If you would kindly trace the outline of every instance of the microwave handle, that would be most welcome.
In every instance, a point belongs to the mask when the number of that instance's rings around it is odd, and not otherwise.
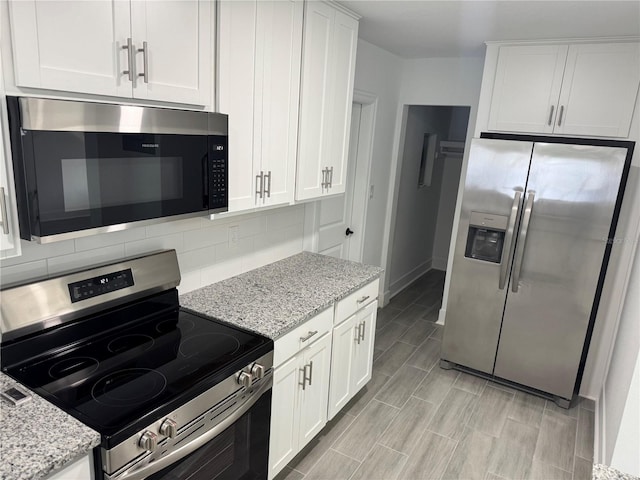
[[[208,154],[205,154],[202,159],[202,165],[203,187],[203,199],[207,207],[209,203],[209,168],[210,163]]]

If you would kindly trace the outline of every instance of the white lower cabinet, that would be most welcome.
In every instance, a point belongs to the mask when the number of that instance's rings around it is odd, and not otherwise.
[[[45,477],[45,480],[91,480],[94,478],[93,469],[93,464],[91,456],[91,453],[90,453],[68,464],[62,469],[55,472]]]
[[[306,324],[277,340],[274,349],[274,358],[276,362],[273,379],[269,464],[269,478],[273,478],[326,424],[331,354],[331,328],[333,317],[333,309],[329,308],[307,323],[312,323],[312,328],[309,332]],[[276,352],[281,351],[307,337],[310,343],[279,365],[277,358],[281,358]],[[318,327],[318,320],[322,320],[322,325]]]
[[[375,299],[366,306],[355,313],[342,323],[336,326],[333,331],[332,366],[336,366],[331,372],[328,413],[328,420],[332,419],[348,402],[371,379],[376,318],[378,303]]]

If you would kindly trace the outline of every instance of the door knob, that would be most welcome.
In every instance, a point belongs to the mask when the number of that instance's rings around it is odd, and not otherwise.
[[[345,230],[345,235],[348,236],[352,235],[355,232],[351,230],[351,229],[347,227],[346,232]]]

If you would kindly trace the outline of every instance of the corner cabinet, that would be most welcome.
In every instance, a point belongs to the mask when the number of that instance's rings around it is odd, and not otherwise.
[[[305,9],[300,110],[298,155],[296,179],[296,201],[308,200],[334,194],[344,193],[348,159],[350,124],[354,83],[358,27],[358,17],[333,2],[310,1],[305,3]]]
[[[284,336],[276,340],[274,346],[274,366],[269,455],[269,479],[275,477],[287,464],[327,423],[327,409],[331,355],[331,329],[333,321],[333,309],[330,307]]]
[[[592,43],[525,45],[500,45],[499,49],[488,120],[488,129],[494,131],[614,137],[628,137],[634,107],[640,81],[640,43],[634,42]]]
[[[130,1],[120,0],[71,1],[11,0],[9,6],[16,86],[56,90],[199,105],[211,106],[214,50],[213,45],[215,6],[213,0]]]
[[[259,0],[241,2],[224,0],[219,3],[219,47],[218,110],[229,115],[229,213],[275,205],[292,203],[296,160],[303,19],[303,2],[294,0],[274,1]]]

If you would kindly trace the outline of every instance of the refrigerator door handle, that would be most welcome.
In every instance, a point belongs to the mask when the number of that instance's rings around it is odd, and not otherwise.
[[[518,292],[520,276],[526,243],[526,239],[534,201],[534,192],[528,192],[522,223],[520,230],[514,262],[512,289],[514,293]]]
[[[519,217],[521,204],[521,192],[517,191],[514,196],[514,200],[512,206],[507,228],[505,235],[505,239],[501,262],[499,282],[499,289],[504,290],[506,282],[509,264],[513,254],[513,244],[514,246],[513,238],[516,222]]]

